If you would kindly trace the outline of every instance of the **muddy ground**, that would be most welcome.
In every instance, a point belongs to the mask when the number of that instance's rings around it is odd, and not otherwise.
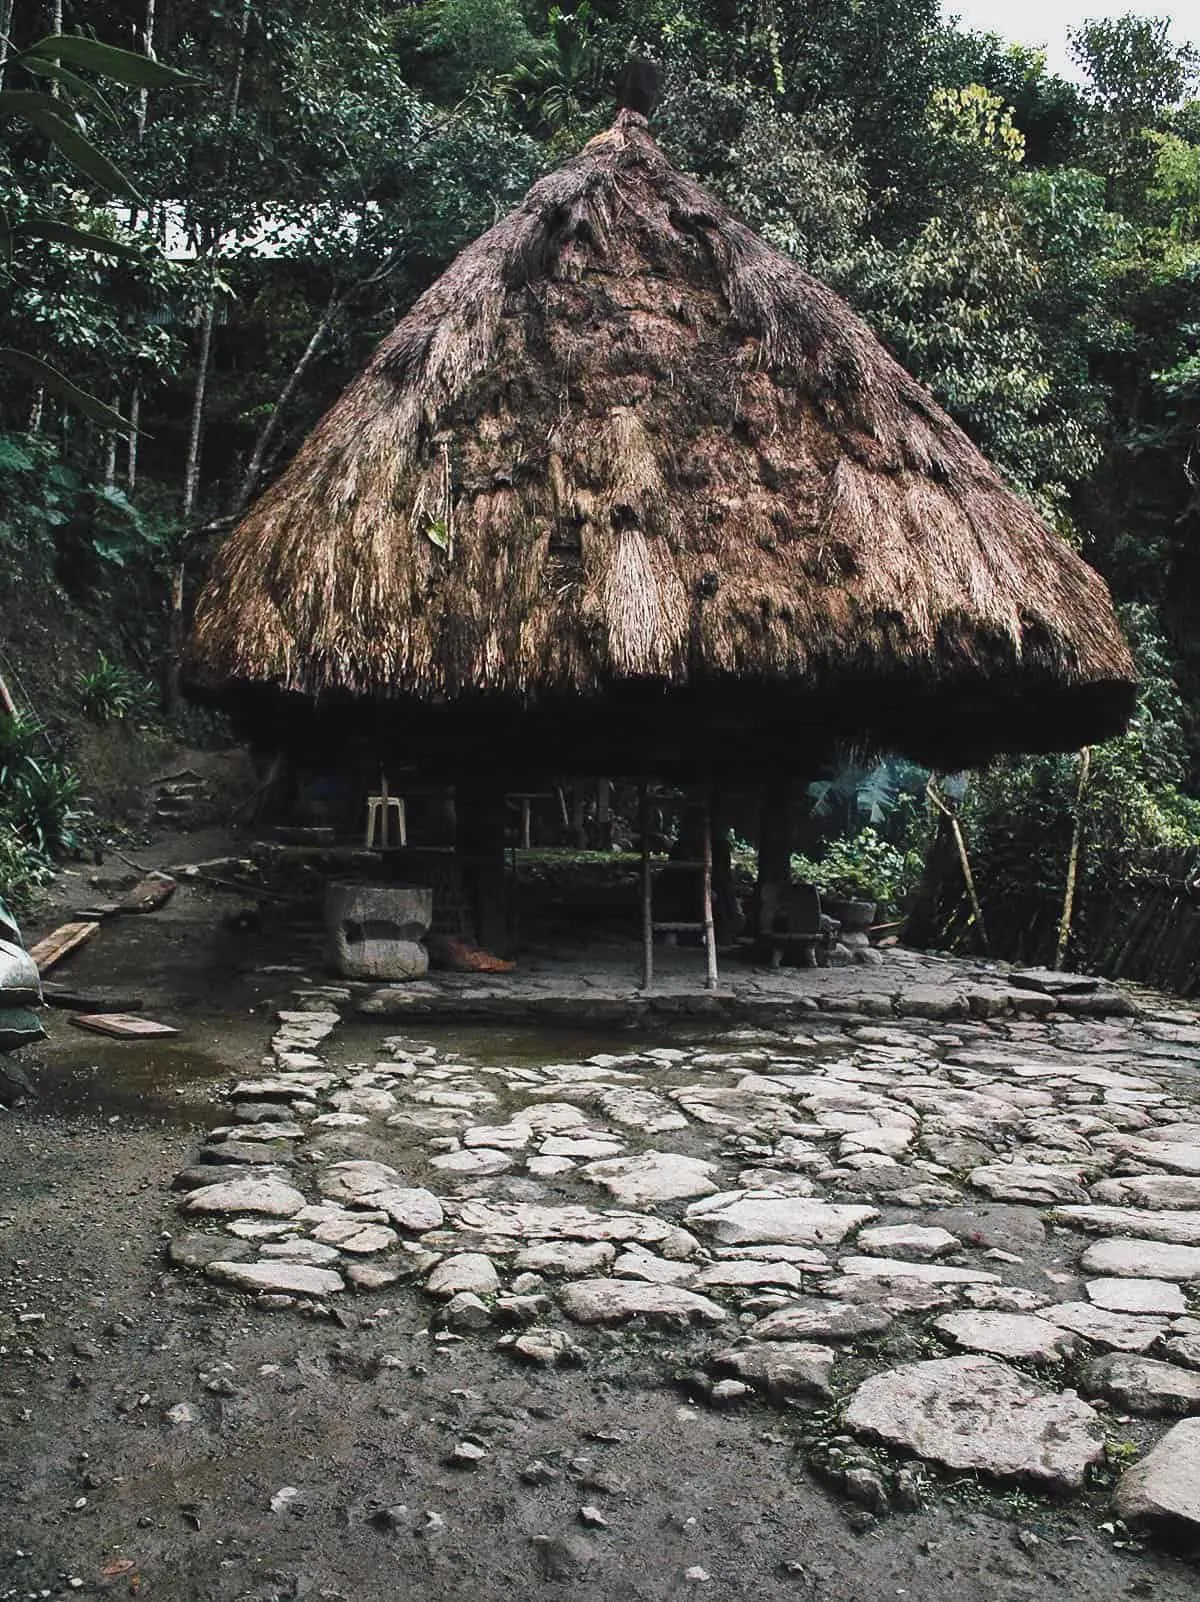
[[[1111,1525],[1104,1491],[1058,1506],[1039,1493],[996,1489],[962,1477],[931,1482],[923,1507],[868,1523],[806,1467],[805,1440],[824,1426],[819,1416],[747,1402],[728,1412],[695,1404],[686,1388],[690,1336],[592,1335],[582,1369],[520,1370],[486,1335],[435,1341],[426,1297],[402,1286],[342,1308],[336,1320],[255,1308],[246,1297],[165,1268],[164,1234],[179,1227],[170,1181],[194,1157],[199,1131],[219,1121],[217,1091],[265,1053],[276,1007],[287,1005],[301,972],[320,978],[315,929],[282,925],[229,929],[230,897],[193,890],[152,917],[114,922],[71,962],[71,981],[133,991],[182,1030],[177,1045],[112,1044],[77,1033],[59,1012],[39,1052],[40,1099],[0,1120],[0,1598],[110,1594],[216,1602],[300,1597],[392,1602],[398,1598],[786,1598],[841,1602],[904,1596],[926,1602],[1082,1602],[1098,1597],[1194,1598],[1198,1571],[1186,1558],[1128,1541]],[[448,1454],[465,1439],[487,1448],[474,1469],[450,1467]],[[44,921],[97,893],[82,877]],[[158,862],[204,853],[175,840],[158,851]]]

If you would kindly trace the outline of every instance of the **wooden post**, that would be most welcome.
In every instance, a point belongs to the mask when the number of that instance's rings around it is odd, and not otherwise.
[[[600,778],[597,787],[597,847],[602,850],[610,850],[612,845],[611,798],[611,781],[606,778]]]
[[[703,908],[704,939],[706,955],[706,989],[713,990],[718,989],[718,974],[716,944],[713,911],[713,886],[712,787],[711,782],[706,788],[704,802],[703,827]]]
[[[755,903],[755,934],[768,934],[774,929],[776,916],[785,908],[791,877],[790,821],[791,783],[785,774],[773,773],[765,780],[761,791]]]
[[[522,849],[531,850],[531,798],[525,794],[521,799],[521,833]]]
[[[1086,747],[1081,750],[1073,832],[1069,856],[1062,913],[1059,925],[1055,954],[1054,967],[1060,969],[1064,960],[1070,931],[1075,896],[1079,851],[1082,828],[1084,797],[1090,767],[1090,748]]]
[[[649,803],[647,782],[643,780],[639,786],[639,827],[641,850],[641,899],[643,960],[641,989],[649,993],[653,978],[653,933],[652,888],[649,835]]]
[[[387,850],[390,842],[389,815],[389,799],[386,775],[381,769],[380,784],[381,810],[382,814],[380,840],[380,850]]]

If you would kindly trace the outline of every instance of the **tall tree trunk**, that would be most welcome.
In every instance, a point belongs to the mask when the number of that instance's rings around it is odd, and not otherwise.
[[[137,477],[137,459],[141,398],[140,384],[135,381],[131,396],[128,416],[131,426],[128,436],[128,449],[126,479],[126,491],[131,497],[136,489]]]
[[[201,335],[190,422],[183,488],[181,548],[172,571],[169,596],[168,652],[165,698],[168,711],[178,706],[183,642],[187,549],[199,491],[205,407],[217,289],[217,266],[225,220],[219,209],[212,226],[200,320]],[[238,115],[245,59],[245,49],[253,0],[243,0],[224,118],[225,141],[217,200],[223,201],[232,159],[232,134]]]
[[[9,37],[11,31],[14,7],[14,0],[0,0],[0,90],[3,89],[6,66],[9,53]]]
[[[304,350],[291,371],[256,439],[240,486],[231,509],[235,517],[240,516],[255,492],[268,450],[279,432],[283,415],[295,394],[306,371],[327,337],[342,303],[341,297],[336,291],[330,299]]]

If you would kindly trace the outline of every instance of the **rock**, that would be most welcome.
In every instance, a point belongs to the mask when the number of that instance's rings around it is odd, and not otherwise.
[[[1187,1309],[1182,1293],[1177,1284],[1165,1280],[1145,1279],[1101,1278],[1087,1282],[1085,1289],[1089,1300],[1095,1305],[1114,1312],[1138,1314],[1184,1314]]]
[[[1080,1263],[1085,1272],[1105,1276],[1148,1278],[1181,1281],[1200,1280],[1200,1248],[1149,1241],[1114,1238],[1096,1242],[1085,1251]]]
[[[513,1166],[513,1158],[506,1152],[489,1148],[479,1147],[443,1153],[431,1159],[431,1166],[450,1173],[480,1177],[486,1177],[504,1173]]]
[[[650,1284],[642,1281],[594,1279],[572,1282],[559,1291],[559,1300],[565,1312],[578,1322],[587,1324],[621,1322],[634,1317],[675,1325],[682,1323],[722,1324],[728,1316],[723,1309],[707,1298],[676,1286]]]
[[[754,1340],[777,1341],[844,1340],[879,1333],[887,1329],[893,1321],[893,1315],[880,1307],[813,1298],[794,1302],[769,1314],[750,1327],[749,1333]]]
[[[394,1094],[386,1088],[359,1086],[336,1091],[329,1099],[331,1106],[341,1113],[380,1116],[390,1114],[396,1110],[397,1104]]]
[[[514,1120],[508,1124],[497,1126],[472,1126],[463,1132],[462,1143],[466,1148],[483,1147],[504,1151],[523,1150],[532,1140],[534,1131],[529,1123]]]
[[[635,1156],[617,1158],[589,1163],[582,1170],[584,1177],[608,1190],[621,1205],[635,1207],[711,1195],[719,1189],[712,1179],[714,1163],[674,1153],[649,1150]]]
[[[1200,1211],[1147,1210],[1114,1206],[1092,1205],[1088,1206],[1067,1206],[1056,1208],[1051,1216],[1056,1220],[1094,1233],[1128,1236],[1180,1245],[1200,1246]]]
[[[616,1253],[612,1243],[601,1241],[592,1243],[570,1242],[547,1242],[525,1248],[516,1257],[514,1266],[518,1271],[575,1277],[598,1273],[612,1263]]]
[[[765,1392],[770,1399],[778,1402],[794,1398],[818,1401],[827,1401],[832,1394],[832,1373],[837,1354],[832,1348],[814,1343],[781,1341],[725,1349],[715,1354],[711,1362],[716,1369],[732,1372],[741,1380]]]
[[[1040,1318],[1026,1314],[991,1311],[973,1311],[946,1314],[936,1320],[933,1327],[961,1347],[996,1357],[1058,1363],[1079,1344],[1074,1335]]]
[[[444,1211],[440,1200],[434,1193],[422,1187],[411,1188],[389,1187],[371,1194],[369,1198],[370,1206],[385,1213],[396,1227],[411,1234],[419,1235],[441,1227],[444,1221]]]
[[[426,1289],[433,1296],[452,1297],[462,1292],[469,1292],[478,1296],[492,1296],[500,1289],[500,1281],[491,1259],[482,1253],[466,1252],[445,1258],[435,1266],[426,1282]]]
[[[1174,1426],[1143,1460],[1125,1472],[1117,1488],[1113,1503],[1118,1516],[1131,1525],[1164,1523],[1193,1538],[1200,1532],[1200,1420],[1189,1419]]]
[[[960,1243],[956,1236],[942,1228],[913,1225],[895,1225],[891,1226],[875,1226],[861,1230],[856,1239],[857,1246],[867,1253],[888,1256],[895,1254],[910,1260],[928,1261],[959,1249]]]
[[[964,1019],[968,1016],[969,1006],[965,996],[936,985],[914,985],[906,988],[895,997],[895,1010],[901,1017],[915,1017],[938,1020]]]
[[[483,1329],[491,1323],[492,1315],[487,1305],[475,1293],[464,1291],[452,1296],[442,1310],[440,1321],[445,1328],[457,1331]]]
[[[339,1253],[334,1247],[305,1239],[297,1239],[288,1241],[262,1243],[259,1249],[261,1257],[267,1260],[307,1264],[316,1267],[327,1267],[338,1261]]]
[[[1079,1182],[1077,1170],[1041,1163],[1012,1162],[985,1165],[972,1170],[968,1176],[968,1184],[998,1201],[1035,1203],[1042,1205],[1066,1202],[1085,1202],[1088,1195]]]
[[[353,1218],[327,1220],[313,1229],[313,1237],[316,1241],[337,1247],[342,1251],[357,1255],[370,1255],[394,1246],[398,1238],[395,1231],[385,1226],[372,1223],[363,1223]]]
[[[842,1275],[886,1279],[909,1279],[928,1284],[999,1284],[998,1276],[989,1272],[929,1262],[914,1263],[892,1258],[848,1257],[840,1260],[838,1266]]]
[[[487,1449],[475,1441],[465,1440],[457,1443],[448,1455],[446,1460],[449,1466],[461,1469],[475,1469],[488,1455]]]
[[[197,1414],[188,1402],[181,1402],[166,1410],[164,1417],[168,1422],[177,1427],[188,1426],[197,1421]]]
[[[399,981],[422,977],[428,972],[429,958],[422,941],[432,923],[433,893],[430,888],[398,885],[330,882],[326,885],[324,915],[334,969],[346,978]]]
[[[1090,1365],[1084,1377],[1083,1388],[1087,1394],[1104,1396],[1125,1411],[1148,1416],[1194,1414],[1200,1412],[1200,1375],[1180,1370],[1175,1364],[1113,1352]]]
[[[190,1269],[205,1269],[210,1262],[224,1260],[239,1260],[251,1257],[252,1247],[249,1242],[230,1241],[226,1235],[192,1232],[180,1237],[173,1237],[168,1244],[167,1252],[168,1260],[173,1266]]]
[[[552,1366],[578,1362],[582,1359],[582,1352],[564,1330],[534,1327],[527,1330],[513,1341],[512,1350],[528,1361],[545,1366]]]
[[[615,1277],[637,1279],[656,1284],[675,1284],[690,1285],[695,1279],[697,1271],[694,1265],[685,1261],[671,1261],[641,1249],[635,1248],[622,1253],[612,1265],[612,1273]]]
[[[727,1260],[704,1269],[696,1276],[695,1283],[702,1290],[717,1288],[753,1288],[769,1286],[798,1291],[803,1291],[805,1284],[803,1272],[788,1262],[763,1260]]]
[[[375,1264],[353,1263],[347,1268],[346,1277],[357,1289],[365,1291],[385,1288],[398,1282],[403,1276],[403,1270],[394,1264],[386,1263]]]
[[[240,1289],[277,1294],[323,1296],[340,1292],[345,1288],[340,1274],[328,1269],[283,1262],[262,1262],[254,1263],[226,1261],[210,1263],[205,1271],[210,1277]]]
[[[1165,1350],[1173,1361],[1194,1369],[1200,1369],[1200,1334],[1185,1335],[1181,1334],[1168,1339],[1165,1344]]]
[[[813,1201],[803,1198],[782,1198],[756,1193],[727,1192],[691,1205],[686,1212],[687,1223],[722,1244],[731,1245],[765,1242],[804,1245],[836,1244],[856,1228],[878,1216],[878,1210],[870,1206]]]
[[[942,1208],[933,1213],[930,1221],[956,1235],[960,1241],[972,1246],[1015,1250],[1038,1246],[1045,1240],[1046,1231],[1040,1213],[1030,1206],[980,1205]]]
[[[363,1160],[345,1160],[333,1164],[319,1176],[318,1186],[323,1197],[339,1202],[355,1202],[394,1185],[402,1177],[394,1168],[379,1162]]]
[[[208,1214],[236,1213],[262,1215],[273,1217],[291,1217],[305,1205],[305,1198],[301,1192],[277,1179],[246,1177],[205,1186],[191,1191],[180,1204],[185,1212]]]
[[[1039,1309],[1036,1316],[1082,1336],[1100,1346],[1124,1352],[1143,1352],[1156,1342],[1167,1328],[1165,1320],[1113,1313],[1085,1302],[1056,1303]]]
[[[1073,1394],[1048,1392],[992,1357],[971,1355],[909,1364],[871,1377],[857,1389],[845,1416],[846,1427],[855,1433],[878,1439],[955,1470],[975,1470],[1000,1478],[1034,1479],[1063,1490],[1081,1487],[1087,1467],[1103,1456],[1104,1443],[1100,1420],[1094,1409]]]
[[[1200,1210],[1200,1178],[1167,1174],[1161,1175],[1141,1175],[1100,1181],[1093,1188],[1093,1198],[1096,1202],[1120,1205],[1133,1205],[1150,1209],[1177,1209]]]

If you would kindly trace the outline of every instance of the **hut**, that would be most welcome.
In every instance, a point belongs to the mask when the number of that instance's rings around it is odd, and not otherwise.
[[[275,741],[332,751],[354,731],[482,789],[520,789],[534,773],[810,775],[845,741],[896,751],[943,768],[962,768],[1000,752],[1074,749],[1120,730],[1134,703],[1134,668],[1102,580],[1037,516],[841,298],[764,241],[662,155],[641,112],[626,108],[575,157],[534,185],[521,207],[466,248],[396,327],[219,551],[198,603],[189,646],[189,680]]]

